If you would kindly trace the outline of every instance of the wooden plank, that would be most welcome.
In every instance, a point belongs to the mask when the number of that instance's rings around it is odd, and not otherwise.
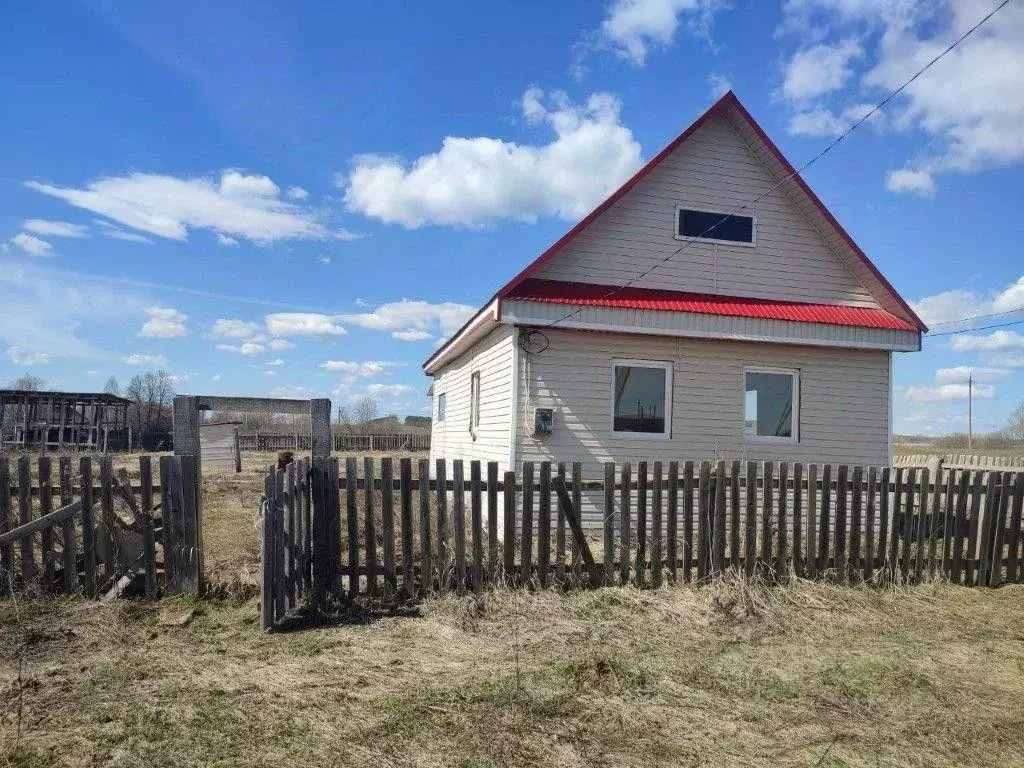
[[[40,517],[44,517],[53,511],[52,476],[52,462],[49,456],[44,455],[38,458],[37,463],[40,508],[39,513]],[[46,527],[40,533],[42,575],[41,580],[43,590],[47,592],[52,591],[55,573],[53,538],[53,527]]]
[[[572,462],[571,473],[572,486],[570,490],[571,497],[574,509],[581,514],[582,506],[582,466],[580,461]],[[572,562],[574,575],[579,579],[581,564],[581,554],[578,547],[573,546],[572,549]]]
[[[956,470],[948,469],[946,475],[946,483],[944,505],[944,513],[942,523],[942,538],[941,571],[942,575],[949,578],[951,574],[952,545],[954,536],[956,484]]]
[[[981,511],[982,493],[986,475],[983,471],[975,470],[973,474],[973,480],[970,495],[970,506],[968,527],[967,550],[965,556],[964,573],[966,586],[977,586],[978,539]]]
[[[756,571],[757,555],[757,461],[748,461],[746,465],[746,493],[744,557],[744,570],[748,579],[753,577]]]
[[[692,566],[694,554],[693,540],[694,536],[694,461],[685,461],[683,467],[683,536],[682,541],[683,575],[685,583],[690,583],[692,579]]]
[[[621,469],[620,492],[620,512],[619,517],[620,541],[618,554],[620,566],[620,583],[624,585],[629,583],[630,575],[630,560],[632,551],[631,544],[631,493],[630,489],[631,481],[631,466],[630,462],[623,462]]]
[[[145,455],[139,457],[140,479],[141,492],[140,497],[140,510],[143,527],[143,547],[144,581],[145,596],[149,599],[154,599],[157,595],[156,550],[153,517],[153,492],[151,456]],[[61,465],[62,485],[64,472],[64,461],[62,458]]]
[[[760,572],[766,576],[773,571],[773,528],[774,506],[773,502],[774,492],[774,464],[770,462],[763,462],[762,466],[763,484],[762,494],[760,553],[758,561]]]
[[[1020,562],[1019,555],[1021,540],[1022,515],[1024,515],[1024,472],[1019,471],[1014,474],[1012,507],[1010,515],[1007,543],[1008,550],[1007,559],[1007,573],[1006,580],[1010,583],[1017,583],[1024,580],[1024,571],[1019,569]]]
[[[985,497],[984,514],[979,535],[978,562],[977,586],[989,586],[990,580],[995,530],[996,511],[998,507],[998,493],[1000,476],[997,471],[987,471]]]
[[[497,523],[498,515],[498,462],[492,461],[487,463],[487,527],[488,547],[487,570],[487,583],[494,585],[498,573],[499,556]]]
[[[646,583],[648,528],[648,465],[646,461],[640,461],[637,465],[637,492],[636,517],[637,521],[636,534],[636,548],[634,566],[636,586],[643,587]]]
[[[503,567],[502,578],[506,585],[510,585],[514,582],[515,570],[516,516],[516,478],[514,472],[506,471],[504,475],[503,495]]]
[[[874,574],[875,544],[876,540],[875,533],[875,528],[877,516],[876,510],[877,468],[872,466],[868,468],[867,497],[865,506],[864,527],[864,557],[862,573],[864,581],[869,583],[873,580]]]
[[[345,571],[342,558],[342,507],[340,491],[340,485],[342,473],[339,459],[331,457],[327,461],[327,478],[328,488],[326,516],[328,523],[328,566],[330,593],[336,601],[340,601],[344,593],[343,582]],[[348,503],[346,498],[345,510],[346,532],[348,527]],[[358,544],[357,537],[352,538]]]
[[[314,606],[323,606],[332,587],[331,570],[329,563],[329,543],[331,535],[331,527],[329,516],[330,499],[333,495],[329,478],[330,471],[328,459],[323,457],[312,457],[309,474],[310,496],[310,594]],[[338,557],[340,553],[335,553],[334,558]]]
[[[837,468],[834,537],[834,557],[836,576],[844,583],[848,581],[847,562],[847,550],[848,528],[847,512],[848,504],[848,482],[849,470],[847,465],[841,465]]]
[[[29,457],[24,455],[18,458],[18,468],[19,486],[18,490],[19,506],[19,526],[23,527],[32,521],[31,480]],[[22,583],[26,585],[34,583],[38,575],[38,571],[34,555],[34,546],[33,537],[29,536],[19,537],[19,546],[21,562],[20,570],[22,578]]]
[[[565,548],[565,511],[559,499],[556,499],[557,516],[555,534],[555,578],[558,583],[564,582],[566,569]],[[566,479],[566,462],[557,462],[557,475],[564,483]]]
[[[817,556],[818,562],[818,576],[824,576],[830,567],[830,534],[831,512],[831,477],[832,465],[827,464],[822,467],[821,500],[820,507]]]
[[[602,524],[603,534],[603,554],[604,576],[602,584],[611,586],[614,576],[614,511],[616,468],[614,462],[604,462],[604,503]]]
[[[696,541],[697,579],[700,584],[707,580],[710,563],[710,551],[711,547],[710,534],[710,502],[709,495],[710,487],[711,467],[709,461],[701,461],[699,468],[697,486]]]
[[[471,579],[473,591],[481,593],[484,585],[482,496],[481,479],[481,463],[475,460],[470,463],[470,495],[471,517]]]
[[[970,492],[970,471],[961,471],[957,491],[957,501],[953,531],[954,537],[951,558],[951,581],[955,584],[960,584],[964,574],[964,551],[965,535],[968,524],[967,514]]]
[[[849,545],[846,569],[848,580],[859,580],[863,574],[862,553],[863,506],[863,467],[858,465],[853,468],[850,489]]]
[[[795,574],[801,577],[805,574],[802,555],[803,543],[803,463],[795,462],[793,466],[792,529],[792,567]]]
[[[279,529],[281,548],[279,555],[280,572],[279,579],[283,595],[284,613],[289,612],[294,606],[292,599],[292,584],[294,575],[293,571],[294,501],[292,494],[294,483],[294,462],[290,462],[285,468],[279,471],[282,476],[280,501],[281,507],[281,523]]]
[[[656,588],[661,586],[663,582],[663,468],[662,462],[653,462],[653,480],[651,504],[651,549],[652,585]]]
[[[930,472],[927,467],[922,469],[919,483],[920,487],[918,512],[912,534],[914,541],[914,551],[912,555],[913,571],[912,575],[915,582],[920,582],[924,569],[925,561],[924,557],[925,553],[927,536],[927,516],[930,506]]]
[[[817,523],[818,501],[818,464],[810,464],[808,468],[808,481],[807,485],[808,491],[807,517],[806,554],[806,570],[807,576],[813,579],[819,575],[817,558],[818,546]]]
[[[548,460],[540,463],[537,529],[537,570],[538,582],[543,589],[549,585],[549,573],[551,558],[551,464]]]
[[[381,466],[381,514],[383,565],[385,581],[390,584],[393,591],[397,591],[397,580],[395,556],[394,486],[394,474],[393,459],[389,457],[383,457],[380,462]]]
[[[1009,503],[1013,488],[1013,480],[1010,472],[1001,472],[1000,477],[1000,483],[998,507],[995,512],[993,541],[989,580],[988,584],[992,587],[998,587],[1004,582],[1003,573],[1003,566],[1005,539],[1005,533],[1008,517]]]
[[[274,513],[275,508],[274,493],[274,481],[272,472],[268,472],[264,482],[264,495],[265,499],[261,529],[261,564],[260,627],[263,632],[269,631],[275,623],[274,603],[274,536],[275,532]],[[168,467],[164,456],[161,460],[161,488],[167,488],[167,478],[164,470]],[[167,557],[165,548],[165,562]],[[168,509],[164,504],[163,509]]]
[[[588,544],[582,526],[580,512],[574,508],[564,483],[560,478],[556,478],[554,485],[555,490],[561,500],[566,512],[566,518],[573,536],[575,546],[579,549],[582,561],[590,579],[590,584],[595,586],[600,583],[601,575]]]
[[[93,480],[91,460],[89,457],[82,457],[79,462],[82,508],[82,541],[84,568],[84,585],[86,596],[93,597],[96,593],[96,557],[94,537],[93,506]]]
[[[718,576],[724,573],[725,569],[727,508],[726,504],[727,480],[725,461],[719,460],[716,465],[715,480],[715,498],[712,534],[712,574]]]
[[[777,545],[775,570],[778,577],[788,577],[790,568],[789,559],[788,504],[788,474],[789,466],[787,462],[783,461],[779,463],[778,492],[777,533]]]
[[[740,556],[741,501],[741,464],[740,460],[734,460],[731,465],[729,476],[730,513],[729,532],[729,563],[731,568],[739,571]]]
[[[4,455],[0,455],[0,535],[13,527],[13,514],[11,502],[9,459]],[[2,545],[0,549],[0,573],[9,574],[13,572],[13,550],[11,545]]]
[[[462,460],[455,459],[452,463],[452,473],[454,489],[453,496],[453,512],[455,575],[455,589],[458,595],[466,594],[466,577],[467,573],[466,562],[464,502],[464,465]]]
[[[532,561],[533,557],[533,536],[534,522],[533,507],[534,463],[526,461],[523,465],[523,477],[522,481],[523,489],[523,511],[521,525],[520,566],[520,580],[523,585],[531,584],[533,573]]]
[[[406,597],[410,598],[415,594],[413,555],[413,546],[414,542],[413,531],[412,496],[412,458],[401,458],[399,467],[400,487],[400,518],[402,557],[402,590]]]
[[[166,569],[166,551],[169,544],[171,564],[167,581],[167,594],[180,595],[184,590],[186,566],[184,548],[184,534],[183,525],[181,465],[180,457],[168,457],[167,470],[168,468],[167,482],[168,490],[165,511],[165,571]]]
[[[171,464],[174,458],[166,455],[159,458],[161,505],[161,543],[163,552],[164,572],[164,595],[174,594],[175,585],[174,580],[176,571],[174,565],[173,515],[174,511],[172,500],[172,473]],[[85,524],[85,516],[90,505],[85,503],[83,495],[83,551],[87,550],[85,538],[85,533],[88,529]],[[85,468],[84,463],[80,470],[84,480]],[[91,483],[83,485],[83,494],[85,488],[91,486]],[[86,570],[88,570],[88,559],[86,559]]]
[[[62,547],[64,593],[69,595],[78,592],[77,539],[75,522],[73,518],[68,518],[62,525],[62,531],[63,549]],[[60,506],[65,507],[73,502],[71,463],[69,456],[60,456],[58,470],[60,494]],[[152,480],[151,475],[149,479],[150,502],[152,498]],[[146,456],[146,464],[147,468],[150,457]]]
[[[285,473],[283,469],[277,469],[273,474],[275,507],[274,512],[274,535],[275,539],[274,560],[274,600],[275,618],[279,620],[285,616],[288,611],[286,588],[287,582],[287,552],[285,536],[286,523],[285,518],[287,513],[284,495],[284,483]],[[187,479],[183,484],[184,493],[188,493]],[[183,472],[184,477],[184,460],[192,457],[182,456]]]
[[[372,457],[366,456],[363,460],[364,498],[364,555],[366,564],[367,582],[367,591],[371,596],[377,592],[378,568],[375,498],[374,492],[375,472],[375,464]]]
[[[303,548],[304,544],[302,498],[303,466],[301,460],[294,460],[290,481],[291,485],[289,491],[292,501],[293,508],[292,557],[292,602],[297,605],[302,595],[303,583],[302,567],[303,563]]]
[[[878,524],[879,532],[876,547],[879,566],[884,573],[888,573],[888,549],[889,541],[888,537],[891,524],[892,507],[890,493],[890,487],[891,467],[883,467],[880,475]]]
[[[917,469],[911,466],[906,473],[904,487],[904,496],[900,517],[901,521],[900,530],[901,552],[899,560],[899,571],[902,582],[906,582],[910,578],[911,560],[911,548],[914,537],[914,521],[913,514],[915,506],[915,495],[917,483]]]
[[[356,457],[347,457],[345,461],[346,497],[345,509],[347,540],[347,552],[348,594],[350,599],[358,596],[360,589],[359,566],[359,542],[357,496],[357,482],[358,466]]]
[[[667,504],[666,537],[666,555],[668,563],[669,578],[672,583],[676,583],[678,574],[678,548],[677,544],[678,534],[678,502],[679,480],[679,461],[670,461],[668,471]],[[614,482],[614,469],[611,477]]]
[[[0,534],[0,544],[9,544],[22,541],[48,528],[61,523],[65,520],[79,514],[81,510],[81,503],[76,501],[55,511],[51,511],[43,516],[32,518],[26,523]]]
[[[429,459],[420,459],[418,463],[418,476],[419,484],[418,488],[419,508],[420,542],[420,595],[427,595],[433,588],[433,560],[431,536],[430,515],[430,468]]]
[[[927,559],[928,575],[934,578],[937,568],[937,555],[938,535],[942,519],[941,505],[942,493],[942,471],[940,466],[935,475],[931,501],[931,514],[927,521],[925,533],[927,540]]]

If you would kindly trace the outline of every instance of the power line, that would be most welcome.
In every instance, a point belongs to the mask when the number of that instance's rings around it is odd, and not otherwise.
[[[976,315],[958,319],[939,322],[934,324],[936,326],[943,326],[968,322],[975,320],[1008,315],[1013,314],[1017,312],[1024,311],[1024,305],[1018,307],[1003,311]]]
[[[994,324],[972,328],[962,329],[958,330],[924,334],[926,338],[930,338],[967,333],[975,331],[980,331],[1019,325],[1024,323],[1024,319],[1002,323]]]
[[[954,49],[1008,4],[1011,0],[1004,0],[1000,4],[965,32],[944,50],[938,54],[906,81],[894,90],[868,112],[850,126],[822,150],[803,165],[786,176],[768,190],[708,227],[697,236],[689,240],[682,246],[666,256],[649,268],[620,286],[611,290],[598,301],[610,298],[648,275],[700,239],[732,217],[754,205],[793,178],[799,175],[822,158],[844,139],[913,83],[925,72]],[[585,308],[581,306],[542,327],[548,329],[580,313]]]

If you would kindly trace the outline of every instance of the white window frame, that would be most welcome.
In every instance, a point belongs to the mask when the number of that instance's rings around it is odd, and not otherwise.
[[[620,438],[646,440],[670,440],[672,427],[673,375],[673,362],[665,361],[641,359],[613,359],[611,363],[610,414],[610,433],[613,437]],[[614,429],[615,417],[615,371],[618,366],[653,368],[665,371],[666,376],[665,397],[665,429],[663,433],[623,431],[618,431]]]
[[[475,440],[477,432],[480,422],[480,402],[481,380],[480,371],[473,371],[470,377],[470,398],[469,431]]]
[[[446,392],[442,392],[436,394],[436,421],[443,424],[446,420]]]
[[[719,244],[749,248],[756,247],[757,235],[757,214],[743,212],[733,213],[711,210],[691,205],[680,204],[675,207],[673,230],[674,239],[687,242]],[[740,216],[752,219],[752,242],[746,242],[714,238],[687,236],[679,233],[679,219],[681,210],[686,210],[722,216]]]
[[[741,409],[741,430],[744,442],[752,443],[797,444],[800,440],[800,394],[801,390],[800,375],[800,369],[783,368],[764,366],[748,366],[743,369],[741,376],[741,396],[740,401]],[[746,420],[746,377],[748,373],[762,373],[788,375],[792,377],[793,406],[791,417],[791,429],[792,435],[789,437],[753,435],[747,431]]]

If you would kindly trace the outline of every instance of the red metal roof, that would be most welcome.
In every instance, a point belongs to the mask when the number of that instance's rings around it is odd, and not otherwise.
[[[616,286],[557,281],[529,278],[514,287],[507,298],[551,303],[631,309],[654,310],[779,320],[917,332],[916,324],[881,309],[834,305],[781,301],[744,297],[734,297],[632,287],[621,289]]]

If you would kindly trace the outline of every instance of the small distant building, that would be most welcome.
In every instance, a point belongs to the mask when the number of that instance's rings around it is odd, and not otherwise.
[[[220,421],[200,424],[200,442],[201,464],[203,469],[232,469],[236,472],[241,472],[241,463],[239,443],[239,427],[242,421]]]
[[[131,441],[127,412],[132,401],[112,394],[2,389],[0,393],[0,447],[7,448],[49,450],[90,450],[113,451],[128,450]]]

